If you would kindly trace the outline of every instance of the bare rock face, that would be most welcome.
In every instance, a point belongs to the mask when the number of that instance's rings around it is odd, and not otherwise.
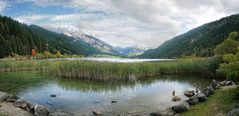
[[[183,102],[178,105],[173,106],[172,109],[177,113],[181,113],[189,110],[189,106],[190,107],[188,103],[187,102]]]
[[[6,100],[6,99],[11,95],[5,92],[0,92],[0,102],[2,102]]]
[[[49,115],[49,111],[43,106],[39,105],[35,105],[34,108],[34,116],[48,116]]]

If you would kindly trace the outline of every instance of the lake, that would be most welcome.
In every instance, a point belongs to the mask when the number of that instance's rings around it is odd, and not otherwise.
[[[184,100],[188,99],[182,94],[186,90],[195,90],[196,87],[200,88],[204,88],[210,84],[211,80],[197,76],[162,76],[147,78],[143,80],[131,81],[115,81],[101,82],[97,81],[77,80],[71,80],[56,78],[55,76],[51,76],[38,72],[10,72],[6,73],[0,73],[0,90],[8,92],[14,94],[31,102],[37,103],[43,105],[47,107],[52,111],[61,110],[69,114],[92,115],[92,111],[95,110],[101,111],[106,116],[122,114],[147,114],[151,112],[166,108],[179,103],[180,102],[171,102],[172,95],[172,91],[175,90],[177,96],[180,96]],[[56,97],[51,97],[52,94],[56,95]],[[112,100],[117,102],[112,104]]]
[[[142,62],[149,62],[164,61],[170,61],[174,59],[138,59],[122,58],[99,58],[91,57],[87,57],[85,58],[62,58],[48,59],[51,60],[81,60],[92,61],[107,62],[112,62],[127,63]]]

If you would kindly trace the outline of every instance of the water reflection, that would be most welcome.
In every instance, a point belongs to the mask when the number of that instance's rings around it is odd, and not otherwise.
[[[189,83],[195,87],[197,86],[199,88],[204,88],[211,82],[207,80],[209,79],[201,78],[198,76],[180,76],[174,75],[176,76],[165,76],[153,77],[142,79],[135,81],[106,81],[108,82],[100,81],[81,80],[74,80],[64,79],[58,80],[58,85],[67,90],[80,90],[84,92],[90,92],[88,91],[97,92],[113,92],[120,91],[120,90],[128,88],[129,89],[134,89],[141,86],[142,87],[146,87],[150,85],[152,85],[156,83],[169,83],[167,84],[174,83],[178,83],[185,84]]]
[[[187,98],[182,94],[186,90],[191,90],[197,87],[203,88],[210,84],[210,80],[198,77],[199,76],[160,76],[162,77],[149,78],[132,82],[125,81],[107,82],[101,82],[81,80],[52,79],[49,79],[48,83],[45,83],[39,86],[29,88],[19,93],[20,96],[30,101],[34,102],[39,103],[48,107],[53,110],[63,109],[65,112],[73,114],[83,113],[87,115],[91,115],[93,110],[97,110],[101,111],[105,115],[115,115],[123,113],[142,113],[151,112],[159,109],[163,109],[171,106],[177,103],[171,101],[172,95],[172,91],[175,90],[176,91],[176,95],[181,97],[183,100]],[[56,94],[57,97],[53,98],[49,96],[52,94]],[[117,103],[112,104],[111,101],[116,99]]]
[[[107,62],[114,62],[127,63],[142,62],[151,62],[166,61],[170,61],[174,59],[137,59],[121,58],[99,58],[91,57],[87,57],[85,58],[63,58],[49,59],[50,60],[77,60],[92,61]]]
[[[0,91],[3,91],[8,92],[12,94],[16,94],[20,92],[25,90],[26,89],[36,86],[41,85],[48,82],[48,80],[47,79],[43,79],[47,76],[43,74],[38,72],[6,72],[4,73],[0,73]],[[48,79],[48,76],[47,77]]]

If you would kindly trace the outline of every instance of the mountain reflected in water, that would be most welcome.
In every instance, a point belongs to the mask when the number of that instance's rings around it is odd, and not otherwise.
[[[209,79],[202,78],[198,76],[161,76],[150,78],[145,78],[144,80],[128,81],[111,81],[107,82],[101,81],[75,80],[61,79],[56,77],[43,74],[35,72],[19,72],[17,73],[8,73],[9,78],[14,78],[15,82],[11,79],[11,82],[7,83],[6,87],[11,87],[10,91],[16,91],[17,95],[29,101],[41,104],[48,107],[52,111],[58,110],[62,110],[67,113],[72,114],[79,114],[91,115],[93,110],[97,110],[101,111],[105,115],[117,115],[123,113],[144,113],[166,108],[173,105],[179,103],[171,102],[172,95],[172,91],[175,90],[176,91],[176,95],[180,97],[184,100],[187,98],[182,94],[186,90],[195,90],[196,87],[203,88],[210,84],[211,80]],[[24,80],[25,85],[24,87],[15,83],[23,83]],[[112,100],[116,101],[116,103],[111,103]],[[52,94],[57,96],[55,97],[51,97]],[[1,81],[6,78],[0,78]]]

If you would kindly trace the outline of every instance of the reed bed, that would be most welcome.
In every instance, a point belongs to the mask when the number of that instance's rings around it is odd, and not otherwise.
[[[46,72],[48,70],[50,62],[49,61],[45,61],[29,60],[0,60],[0,72],[6,72],[21,71],[41,71]]]
[[[215,76],[215,72],[221,60],[217,57],[211,57],[213,58],[191,59],[178,60],[159,62],[153,62],[131,63],[116,63],[108,62],[86,61],[77,60],[75,61],[59,60],[55,61],[43,60],[21,60],[23,61],[8,60],[0,61],[0,71],[7,71],[36,70],[56,75],[60,77],[68,78],[73,79],[78,79],[101,80],[121,80],[126,79],[133,80],[139,78],[145,78],[153,76],[164,75],[174,75],[178,74],[183,75],[200,74],[204,76],[209,76],[207,77]]]

